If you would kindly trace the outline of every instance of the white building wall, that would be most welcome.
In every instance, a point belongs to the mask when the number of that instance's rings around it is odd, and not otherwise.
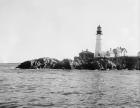
[[[99,33],[96,37],[96,42],[95,53],[95,57],[97,57],[101,56],[101,35]]]

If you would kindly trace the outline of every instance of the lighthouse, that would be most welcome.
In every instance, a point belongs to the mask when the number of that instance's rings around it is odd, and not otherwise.
[[[102,32],[100,24],[97,28],[96,41],[95,53],[95,57],[101,57],[101,38]]]

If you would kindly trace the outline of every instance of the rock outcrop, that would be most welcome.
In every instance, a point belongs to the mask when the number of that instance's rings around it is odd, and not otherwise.
[[[28,61],[26,61],[17,66],[17,68],[26,69],[32,69],[45,68],[57,68],[60,61],[56,59],[48,58],[49,57],[45,58],[41,58]]]
[[[18,65],[17,68],[24,69],[37,69],[41,68],[58,69],[87,69],[94,70],[98,69],[98,70],[115,69],[119,69],[117,70],[126,69],[132,70],[135,69],[140,70],[140,57],[130,57],[126,56],[116,57],[112,57],[108,58],[104,57],[98,57],[94,58],[94,53],[90,52],[86,50],[81,52],[78,57],[74,57],[74,60],[68,59],[64,59],[61,61],[58,60],[53,58],[47,58],[49,57],[42,58],[26,61]]]
[[[115,67],[119,70],[123,69],[134,70],[135,69],[140,70],[140,58],[135,56],[122,56],[120,57],[115,57],[117,58],[113,57],[115,58],[110,58],[111,61],[115,63],[117,67]]]
[[[83,59],[79,57],[75,57],[73,64],[74,68],[79,69],[86,69],[97,70],[95,69],[101,70],[112,69],[116,69],[116,64],[109,60],[110,59],[104,58],[99,58],[93,59],[89,61],[86,60],[86,61]]]
[[[68,59],[65,59],[61,61],[57,60],[58,59],[51,58],[45,57],[47,58],[41,58],[28,61],[26,61],[17,66],[17,68],[24,69],[37,69],[42,68],[57,69],[71,69],[72,67],[72,60]]]
[[[94,58],[94,53],[88,51],[84,51],[80,53],[79,52],[79,57],[74,57],[74,59],[73,64],[74,68],[79,69],[90,69],[94,70],[97,69],[102,70],[111,69],[115,69],[116,68],[116,64],[112,62],[112,61],[107,58],[102,58],[104,57],[100,58]]]

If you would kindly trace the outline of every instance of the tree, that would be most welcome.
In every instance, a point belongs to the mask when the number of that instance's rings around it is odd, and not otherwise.
[[[110,57],[110,51],[106,51],[106,54],[104,54],[108,57]]]
[[[138,57],[140,57],[140,50],[137,54]]]
[[[126,55],[127,51],[125,48],[122,48],[122,52],[124,56]]]
[[[114,56],[117,57],[118,56],[118,52],[117,49],[113,49]]]
[[[126,49],[121,47],[116,47],[118,48],[113,49],[113,52],[115,56],[116,57],[120,55],[122,56],[122,53],[124,57],[127,52],[127,50]]]

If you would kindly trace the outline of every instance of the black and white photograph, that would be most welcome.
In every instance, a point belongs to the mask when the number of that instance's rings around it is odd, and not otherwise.
[[[140,108],[140,0],[0,0],[0,108]]]

